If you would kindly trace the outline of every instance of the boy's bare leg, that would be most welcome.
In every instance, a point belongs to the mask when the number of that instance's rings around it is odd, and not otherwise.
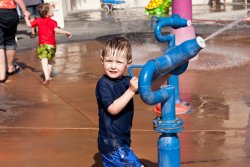
[[[50,64],[48,64],[48,68],[49,78],[49,80],[53,79],[51,77],[52,65]]]
[[[4,49],[0,49],[0,80],[4,80],[6,76],[6,61]]]
[[[42,67],[45,78],[44,84],[47,84],[48,80],[49,82],[50,75],[49,77],[48,64],[48,59],[47,58],[43,58],[41,59]]]

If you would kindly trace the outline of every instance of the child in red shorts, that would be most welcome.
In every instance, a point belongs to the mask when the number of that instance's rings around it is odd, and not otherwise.
[[[52,79],[50,75],[52,70],[52,59],[55,55],[56,49],[56,44],[55,33],[64,34],[66,34],[70,39],[73,33],[66,31],[59,28],[56,21],[50,18],[54,15],[53,9],[53,5],[52,5],[48,3],[43,3],[45,4],[40,4],[38,7],[38,12],[41,18],[38,18],[31,22],[30,21],[28,17],[25,17],[25,21],[28,27],[38,27],[38,31],[39,43],[38,47],[37,52],[42,64],[42,67],[45,78],[44,81],[44,85],[45,85],[49,84],[49,80],[51,80]]]

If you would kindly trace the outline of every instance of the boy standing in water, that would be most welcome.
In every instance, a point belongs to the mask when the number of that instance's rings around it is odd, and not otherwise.
[[[96,87],[96,96],[98,105],[99,115],[99,123],[98,146],[99,152],[101,153],[104,167],[139,167],[143,166],[134,153],[130,148],[131,142],[131,132],[132,122],[134,110],[133,101],[133,97],[138,89],[138,80],[135,76],[132,79],[128,76],[123,76],[129,66],[131,65],[132,61],[131,45],[127,40],[121,37],[114,37],[106,43],[103,49],[101,57],[102,65],[103,63],[104,74],[99,80]]]
[[[66,34],[70,39],[72,35],[72,33],[71,32],[65,31],[59,28],[56,21],[50,18],[54,15],[53,9],[53,5],[52,5],[48,3],[43,3],[45,4],[40,4],[38,7],[38,12],[41,18],[36,18],[34,21],[30,22],[29,18],[25,16],[25,21],[28,27],[38,27],[38,31],[39,43],[38,47],[37,52],[42,64],[42,67],[45,78],[44,81],[44,85],[49,84],[49,80],[51,80],[52,79],[50,75],[52,70],[52,59],[55,55],[56,49],[56,44],[55,33],[64,34]]]

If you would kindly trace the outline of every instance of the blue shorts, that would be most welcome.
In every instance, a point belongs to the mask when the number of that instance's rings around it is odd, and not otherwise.
[[[132,150],[127,146],[123,146],[110,153],[106,154],[100,154],[102,155],[103,163],[104,167],[141,167],[142,165],[141,163],[136,156]]]

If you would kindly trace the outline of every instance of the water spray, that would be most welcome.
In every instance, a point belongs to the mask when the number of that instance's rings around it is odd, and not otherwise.
[[[247,15],[244,16],[239,18],[236,20],[227,25],[211,34],[206,38],[205,37],[205,41],[206,41],[220,34],[226,30],[230,29],[234,26],[238,24],[242,21],[244,20],[248,20],[250,17],[250,10],[249,12],[248,10]]]

